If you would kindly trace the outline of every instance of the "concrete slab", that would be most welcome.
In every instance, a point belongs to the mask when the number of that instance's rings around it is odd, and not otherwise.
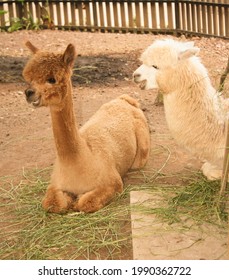
[[[139,205],[144,206],[156,207],[161,199],[162,198],[154,194],[141,191],[133,191],[130,195],[130,202],[132,206],[131,214],[132,226],[133,254],[133,260],[198,260],[203,259],[210,260],[214,260],[218,259],[223,260],[228,259],[227,252],[227,232],[224,230],[221,231],[218,227],[207,224],[199,226],[194,224],[190,229],[190,222],[185,222],[182,224],[177,224],[169,225],[160,221],[158,217],[154,214],[139,213]]]

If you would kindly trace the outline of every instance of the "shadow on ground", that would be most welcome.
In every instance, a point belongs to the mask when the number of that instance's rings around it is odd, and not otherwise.
[[[85,86],[88,85],[92,86],[97,85],[115,86],[119,81],[128,80],[132,79],[132,73],[138,66],[136,62],[139,54],[134,52],[132,55],[128,57],[124,54],[118,54],[107,56],[78,56],[75,63],[73,75],[72,77],[73,85],[80,84]],[[25,65],[28,60],[28,57],[22,57],[0,56],[0,63],[1,67],[0,74],[0,82],[4,83],[19,82],[23,82],[22,72]]]

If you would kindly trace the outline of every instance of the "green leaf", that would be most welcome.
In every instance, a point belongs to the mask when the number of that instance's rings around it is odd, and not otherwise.
[[[0,10],[0,15],[6,14],[8,11],[2,10]]]

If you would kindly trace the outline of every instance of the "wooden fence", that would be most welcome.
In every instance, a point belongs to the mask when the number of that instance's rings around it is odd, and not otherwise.
[[[46,28],[68,29],[86,31],[94,31],[96,30],[112,32],[125,32],[156,33],[196,35],[211,36],[229,38],[229,0],[192,0],[188,1],[184,0],[180,1],[171,0],[163,1],[137,0],[62,0],[58,1],[52,0],[35,1],[29,0],[0,0],[0,28],[7,29],[17,23],[23,25],[22,28],[40,26]],[[24,19],[18,23],[19,19]]]

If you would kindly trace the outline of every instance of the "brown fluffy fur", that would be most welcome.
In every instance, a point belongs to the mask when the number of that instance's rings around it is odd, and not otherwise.
[[[102,106],[96,113],[82,128],[78,131],[73,110],[71,76],[75,58],[75,49],[73,45],[69,44],[64,53],[57,54],[49,52],[43,52],[39,50],[28,41],[27,46],[34,54],[25,67],[23,73],[25,80],[29,83],[29,87],[25,92],[27,101],[36,107],[49,106],[51,114],[53,130],[57,153],[57,157],[50,183],[42,203],[43,207],[48,211],[58,213],[66,212],[70,209],[86,212],[94,212],[105,206],[116,194],[122,192],[123,188],[122,178],[130,168],[142,168],[146,163],[149,155],[150,143],[149,131],[146,119],[136,100],[126,94]]]

